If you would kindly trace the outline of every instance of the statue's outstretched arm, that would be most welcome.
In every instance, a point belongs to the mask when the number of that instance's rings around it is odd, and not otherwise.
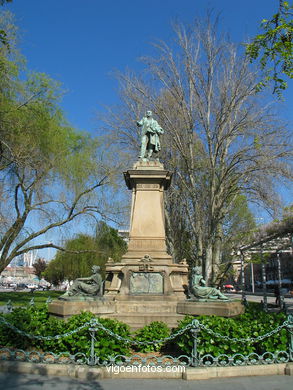
[[[87,281],[91,280],[91,277],[86,277],[84,278],[78,278],[75,280],[82,281]]]

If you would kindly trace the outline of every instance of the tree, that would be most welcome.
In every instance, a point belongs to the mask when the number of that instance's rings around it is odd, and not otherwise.
[[[58,251],[54,259],[48,264],[48,268],[44,274],[44,278],[51,283],[58,284],[63,281],[66,280],[72,281],[79,277],[90,276],[92,265],[104,265],[99,256],[99,250],[93,237],[84,234],[80,234],[75,238],[71,239],[66,242],[64,246],[65,251]]]
[[[122,255],[126,252],[127,246],[121,237],[118,236],[117,230],[110,227],[103,222],[97,224],[96,237],[83,234],[79,234],[76,238],[68,240],[65,246],[65,251],[58,251],[56,257],[49,264],[44,274],[44,278],[51,283],[58,284],[65,280],[74,280],[79,277],[84,277],[91,274],[92,265],[100,265],[103,274],[105,270],[105,264],[109,257],[110,257],[117,261],[120,260]]]
[[[39,280],[41,280],[43,272],[46,270],[47,266],[47,264],[45,260],[39,257],[33,265],[34,269],[35,268],[34,272],[36,276],[37,276]]]
[[[289,1],[279,0],[279,8],[277,13],[273,15],[271,20],[264,19],[261,24],[263,32],[255,37],[252,42],[246,45],[246,51],[249,58],[253,61],[258,59],[260,64],[261,68],[265,70],[265,78],[257,85],[258,91],[265,87],[268,83],[273,82],[273,93],[277,93],[280,98],[282,90],[287,89],[287,83],[283,76],[293,79],[293,22],[292,18],[293,12],[293,4],[289,5]]]
[[[43,242],[46,234],[73,222],[78,223],[81,216],[97,219],[106,212],[102,188],[109,182],[113,171],[103,160],[99,141],[87,134],[73,129],[67,122],[58,104],[61,93],[59,84],[44,74],[33,73],[24,80],[23,60],[18,56],[15,44],[16,28],[13,24],[11,15],[6,12],[0,16],[0,25],[6,31],[9,42],[9,49],[6,44],[0,47],[0,230],[0,273],[14,258],[31,250],[51,247],[60,248],[54,243]]]
[[[7,38],[7,34],[5,30],[4,29],[0,29],[0,42],[1,44],[6,46],[9,47],[8,41]],[[12,0],[0,0],[0,6],[2,6],[6,3],[8,2],[12,2]]]
[[[194,261],[203,265],[205,277],[213,283],[216,279],[221,261],[223,247],[225,218],[238,196],[245,195],[248,201],[255,201],[271,210],[275,207],[277,179],[292,179],[290,160],[292,153],[288,131],[281,125],[268,106],[264,104],[256,94],[258,83],[258,72],[252,70],[248,59],[230,42],[223,36],[218,34],[216,24],[209,19],[203,23],[197,22],[188,29],[180,25],[175,26],[176,45],[171,46],[161,41],[155,44],[157,56],[142,59],[146,66],[145,72],[138,76],[133,73],[119,74],[121,105],[118,109],[109,109],[105,122],[105,127],[111,133],[112,141],[129,146],[129,150],[138,153],[139,135],[133,120],[141,117],[146,109],[151,109],[155,113],[160,124],[165,130],[163,159],[166,168],[174,172],[172,188],[167,194],[168,232],[174,233],[171,242],[176,245],[176,226],[188,226],[188,233],[193,237]]]
[[[115,262],[122,260],[121,259],[122,255],[126,253],[127,249],[127,245],[125,241],[118,235],[118,231],[105,223],[105,222],[101,221],[97,223],[95,241],[99,251],[99,255],[101,259],[106,262],[110,256]]]

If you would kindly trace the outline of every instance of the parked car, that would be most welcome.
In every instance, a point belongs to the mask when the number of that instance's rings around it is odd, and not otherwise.
[[[234,286],[232,285],[224,285],[223,288],[224,288],[224,292],[236,292],[236,290]]]
[[[34,284],[29,284],[28,283],[27,288],[32,289],[37,289],[38,287],[38,285]]]
[[[50,287],[46,285],[39,285],[37,289],[42,291],[46,291],[50,289]]]
[[[28,289],[27,284],[23,283],[18,283],[16,287],[15,288],[16,290],[20,290],[27,289],[27,287]]]

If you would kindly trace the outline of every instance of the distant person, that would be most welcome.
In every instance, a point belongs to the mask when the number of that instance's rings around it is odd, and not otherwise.
[[[274,287],[275,303],[276,305],[280,305],[280,289],[279,285],[277,285]]]

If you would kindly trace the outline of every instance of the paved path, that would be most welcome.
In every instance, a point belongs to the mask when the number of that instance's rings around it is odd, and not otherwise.
[[[246,297],[247,301],[252,302],[260,302],[263,300],[263,296],[261,295],[252,295],[248,293],[247,292]],[[293,297],[285,297],[284,300],[286,304],[288,313],[293,313]],[[239,293],[236,294],[230,293],[225,294],[230,298],[233,299],[241,299],[241,294]],[[271,293],[267,298],[267,303],[270,304],[275,304],[275,298]],[[274,309],[272,310],[270,309],[269,311],[278,311],[280,309],[276,308],[275,310]]]
[[[85,381],[63,377],[51,377],[23,374],[16,374],[0,373],[0,388],[4,390],[100,390],[127,390],[132,389],[149,390],[220,390],[292,390],[293,386],[293,376],[277,376],[255,377],[229,378],[193,381],[175,380],[142,380],[120,379],[118,380],[112,379],[96,381]]]

